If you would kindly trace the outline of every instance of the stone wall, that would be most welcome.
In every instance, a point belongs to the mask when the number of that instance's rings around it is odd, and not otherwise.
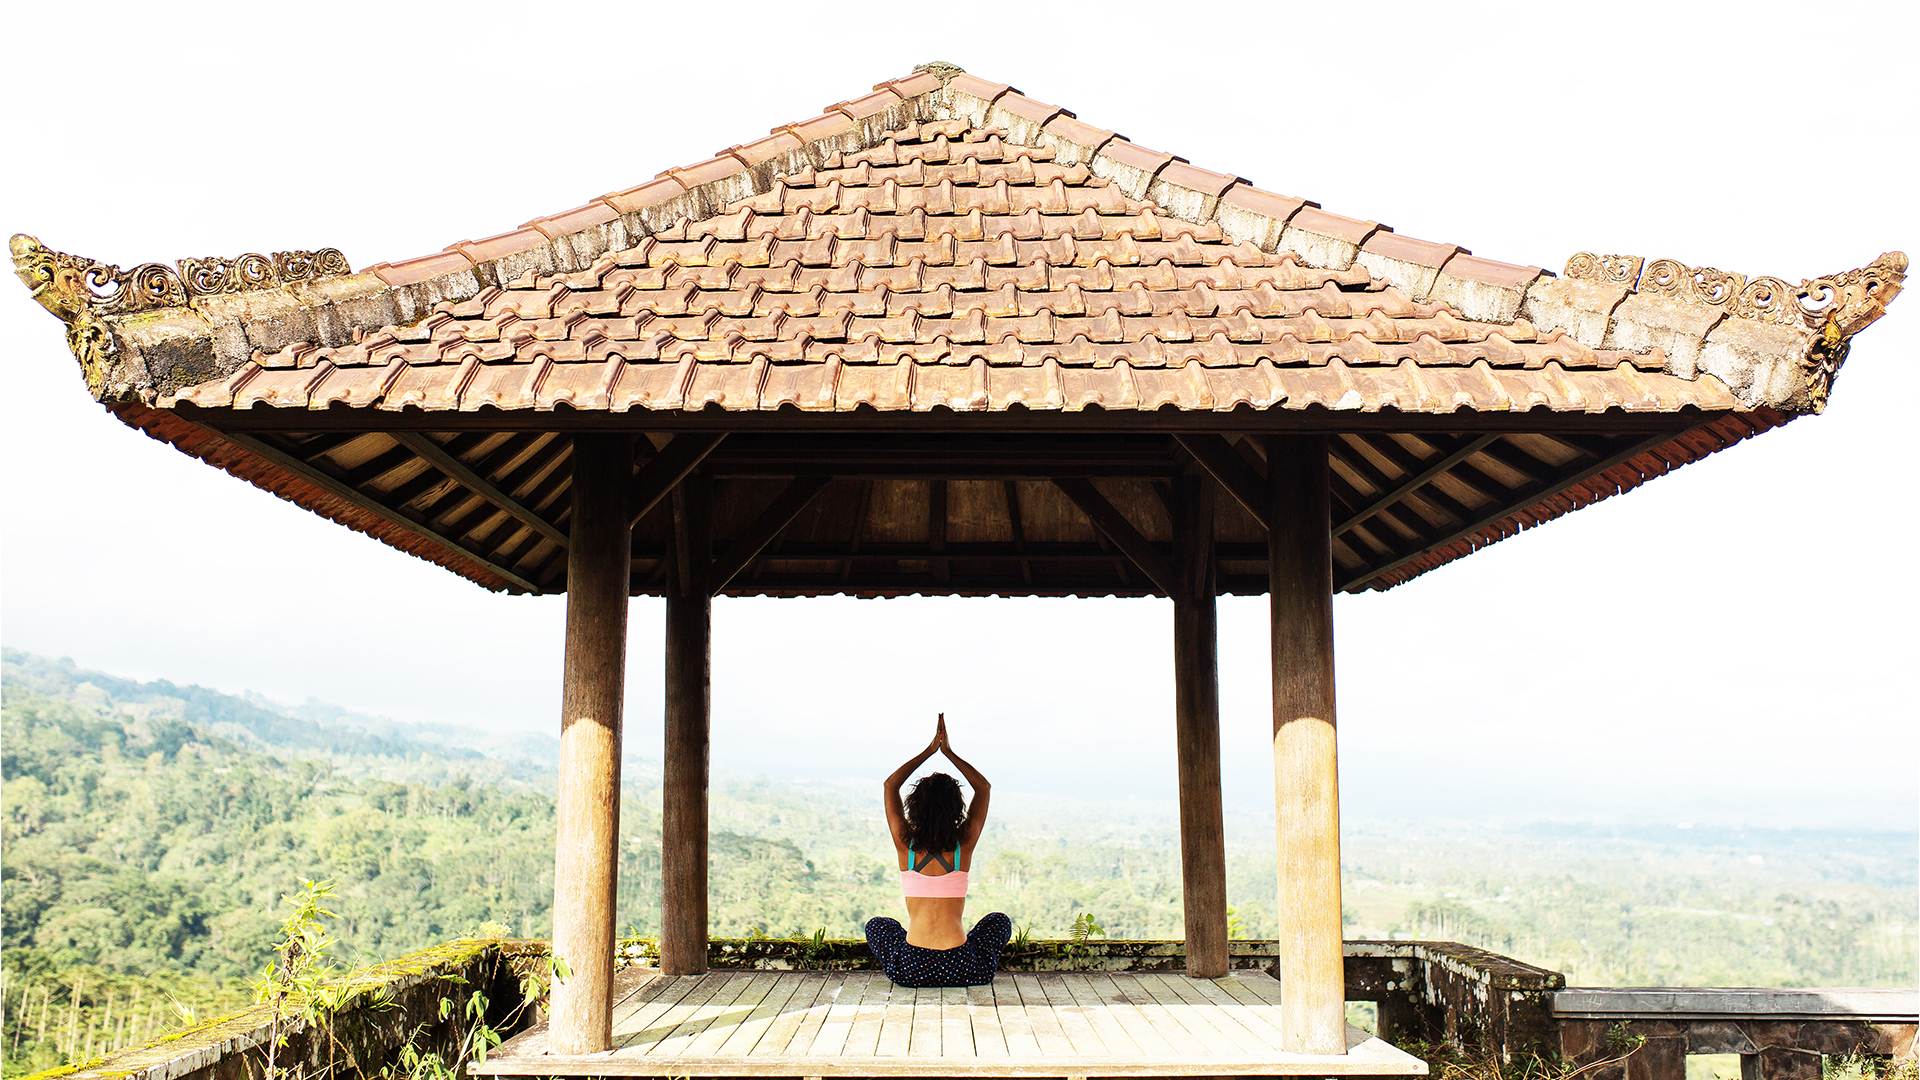
[[[1346,1000],[1376,1002],[1380,1036],[1397,1044],[1426,1043],[1502,1063],[1517,1055],[1561,1056],[1587,1080],[1684,1080],[1686,1054],[1742,1054],[1744,1080],[1820,1080],[1824,1058],[1862,1055],[1874,1062],[1912,1061],[1915,1051],[1914,992],[1868,990],[1752,991],[1565,989],[1563,975],[1478,949],[1449,942],[1351,941],[1345,943]],[[472,994],[486,994],[489,1025],[508,1037],[537,1020],[537,1004],[523,1001],[519,973],[543,968],[548,942],[463,940],[417,952],[352,976],[345,1006],[318,1031],[290,1021],[278,1064],[321,1076],[331,1060],[347,1076],[375,1076],[411,1038],[416,1048],[452,1060],[462,1029],[459,1020]],[[261,1076],[272,1031],[268,1006],[257,1006],[92,1060],[26,1080],[251,1080]],[[1175,971],[1184,968],[1184,944],[1178,941],[1031,941],[1008,947],[1004,971]],[[863,941],[840,939],[714,939],[709,962],[715,970],[863,970],[876,966]],[[1271,969],[1278,951],[1273,941],[1231,941],[1230,956],[1235,969]],[[651,959],[649,941],[623,942],[623,961],[643,964]],[[453,1000],[452,1019],[441,1019],[441,1000]]]
[[[417,952],[350,976],[345,1004],[326,1025],[310,1026],[296,1019],[283,1019],[275,1065],[312,1077],[332,1064],[345,1076],[375,1076],[411,1037],[417,1049],[451,1060],[468,1000],[476,992],[487,996],[487,1022],[509,1036],[531,1021],[533,1009],[523,1008],[517,964],[545,956],[547,942],[461,940]],[[262,1077],[274,1031],[271,1007],[264,1004],[183,1028],[133,1047],[113,1051],[89,1061],[36,1074],[26,1080],[246,1080]],[[455,1005],[449,1018],[441,1019],[441,1000],[451,998]]]

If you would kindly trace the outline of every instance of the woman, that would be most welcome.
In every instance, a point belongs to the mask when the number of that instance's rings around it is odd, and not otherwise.
[[[985,916],[967,933],[962,924],[969,865],[986,820],[990,789],[988,780],[952,750],[941,713],[932,743],[888,777],[882,789],[887,822],[895,845],[909,920],[907,929],[893,918],[877,917],[866,923],[867,942],[891,981],[907,987],[975,986],[991,983],[1012,929],[1010,918],[998,911]],[[921,779],[903,801],[899,791],[908,777],[935,753],[944,753],[975,791],[970,808],[963,801],[958,783],[946,773],[933,773]]]

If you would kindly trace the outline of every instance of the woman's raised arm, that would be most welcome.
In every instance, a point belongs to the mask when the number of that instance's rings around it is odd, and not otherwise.
[[[883,804],[890,833],[897,850],[904,851],[904,837],[905,817],[900,792],[901,787],[914,772],[941,748],[943,729],[938,727],[935,736],[925,749],[905,762],[883,781]]]
[[[982,773],[955,753],[947,736],[943,715],[936,740],[940,749],[962,774],[973,791],[973,797],[967,811],[967,834],[963,839],[963,846],[970,850],[977,842],[984,828],[988,813],[991,784]]]

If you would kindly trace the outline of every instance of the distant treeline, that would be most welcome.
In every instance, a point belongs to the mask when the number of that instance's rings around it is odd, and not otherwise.
[[[334,880],[340,957],[371,963],[499,921],[526,937],[549,934],[554,827],[550,772],[297,716],[202,688],[117,680],[8,650],[0,733],[0,889],[4,889],[0,1033],[9,1078],[146,1036],[195,1011],[204,1016],[242,1004],[273,943],[282,901],[305,878]],[[1628,835],[1416,824],[1350,831],[1346,841],[1348,935],[1459,939],[1565,972],[1575,984],[1910,985],[1916,975],[1912,841],[1729,834]],[[873,794],[762,779],[715,784],[710,871],[713,933],[855,937],[869,916],[901,913],[895,867]],[[1137,812],[1101,823],[1070,812],[1016,814],[1006,799],[975,863],[970,911],[1002,910],[1037,937],[1059,937],[1085,911],[1116,937],[1176,937],[1183,931],[1177,826],[1171,815]],[[657,777],[631,776],[622,821],[618,920],[629,936],[657,933],[660,872]],[[1270,937],[1275,880],[1272,848],[1257,830],[1230,819],[1229,894],[1237,937]]]

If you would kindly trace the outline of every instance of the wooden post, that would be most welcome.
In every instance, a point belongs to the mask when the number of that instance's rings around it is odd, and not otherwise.
[[[1331,532],[1328,453],[1325,435],[1287,435],[1268,438],[1269,540],[1279,925],[1282,1048],[1290,1053],[1345,1054],[1343,946],[1333,650]]]
[[[615,942],[615,906],[620,799],[621,735],[631,542],[626,503],[632,464],[631,438],[615,434],[577,435],[573,446],[561,743],[559,756],[553,950],[570,972],[552,988],[550,1032],[555,1053],[582,1054],[611,1049],[611,988]]]
[[[1175,480],[1173,505],[1174,617],[1174,675],[1187,975],[1199,978],[1220,978],[1229,973],[1223,814],[1221,789],[1213,484],[1198,476]]]
[[[686,477],[673,494],[674,529],[673,570],[667,585],[665,641],[665,735],[663,781],[661,970],[672,975],[703,974],[707,969],[710,698],[711,554],[708,478],[698,471]]]

